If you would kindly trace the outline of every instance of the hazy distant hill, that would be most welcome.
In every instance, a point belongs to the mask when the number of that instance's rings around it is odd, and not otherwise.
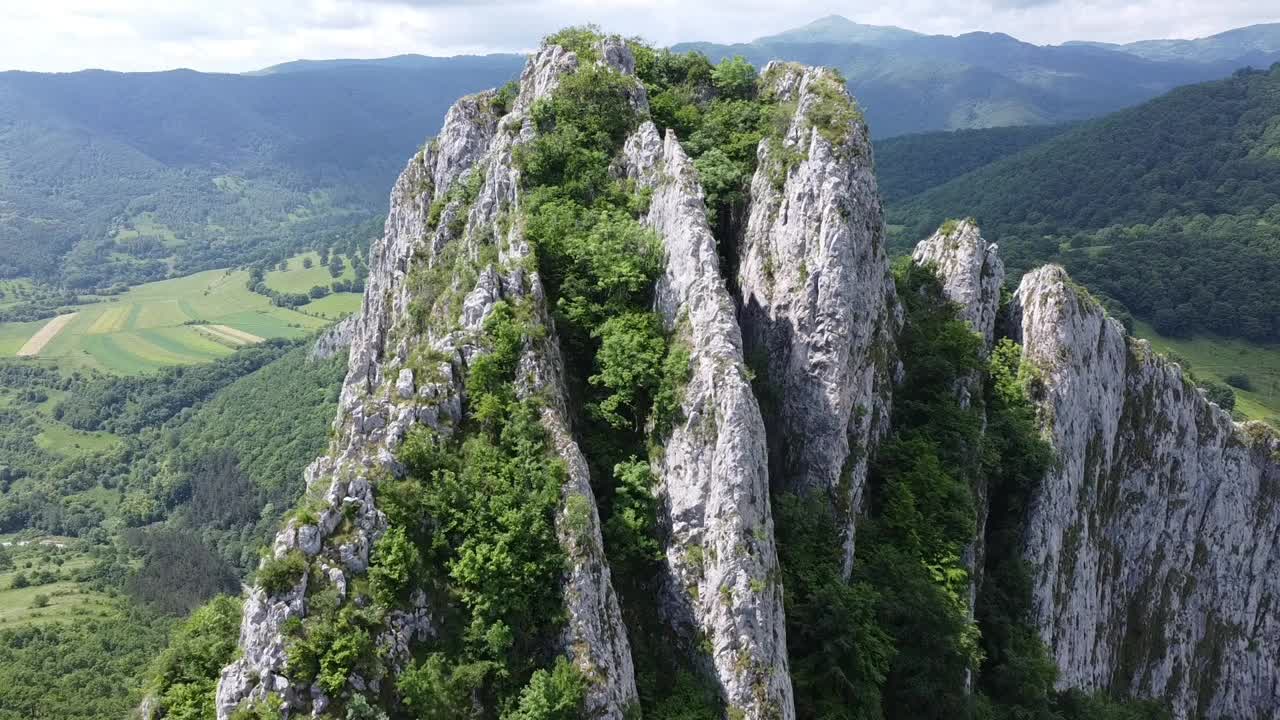
[[[1244,64],[1267,65],[1280,54],[1258,54],[1256,45],[1228,40],[1222,42],[1221,58],[1194,62],[1174,58],[1148,59],[1129,52],[1091,44],[1036,46],[999,33],[969,33],[957,37],[921,34],[898,28],[861,25],[835,15],[801,27],[745,44],[725,45],[690,43],[676,49],[697,49],[715,58],[740,54],[759,65],[776,58],[839,67],[868,117],[873,136],[881,137],[935,130],[1067,122],[1095,116],[1141,102],[1180,85],[1223,77]],[[1234,56],[1227,48],[1238,48]]]
[[[296,60],[268,67],[250,74],[255,75],[277,74],[324,70],[346,67],[380,67],[413,70],[435,70],[456,73],[491,72],[496,71],[513,75],[519,72],[525,60],[522,54],[493,54],[478,56],[467,55],[446,57],[429,56],[417,54],[405,54],[385,58],[359,59]]]
[[[1086,45],[1123,52],[1152,60],[1208,63],[1229,62],[1239,64],[1265,65],[1276,60],[1280,49],[1280,22],[1250,26],[1231,30],[1211,36],[1192,40],[1176,39],[1147,40],[1124,44],[1085,42],[1066,43],[1068,45]]]

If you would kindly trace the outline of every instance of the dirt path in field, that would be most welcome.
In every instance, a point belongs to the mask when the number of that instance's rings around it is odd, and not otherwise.
[[[16,355],[20,357],[31,357],[37,355],[70,321],[76,317],[79,313],[70,313],[55,317],[47,323],[19,349]]]

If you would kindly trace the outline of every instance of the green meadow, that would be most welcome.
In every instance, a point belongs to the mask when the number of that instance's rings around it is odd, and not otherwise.
[[[318,316],[332,320],[337,320],[358,311],[361,307],[362,295],[357,293],[336,293],[324,297],[302,306],[302,310],[308,314]]]
[[[336,280],[350,280],[354,278],[354,270],[349,262],[345,262],[343,274],[336,278],[331,275],[328,267],[319,264],[319,253],[310,251],[288,258],[285,271],[273,270],[267,273],[264,280],[268,287],[278,292],[306,294],[315,286],[329,287]],[[330,293],[299,308],[304,313],[330,320],[337,320],[359,310],[362,298],[362,293]],[[310,259],[312,266],[307,268],[304,261]]]
[[[69,369],[90,368],[119,373],[140,373],[166,366],[205,362],[231,353],[237,347],[249,341],[216,327],[220,326],[261,338],[302,336],[327,324],[328,320],[272,305],[269,299],[246,289],[247,271],[212,270],[188,276],[141,285],[101,302],[74,307],[75,317],[34,353],[34,357]],[[0,323],[0,357],[11,357],[46,325],[46,321],[31,323]],[[197,323],[206,323],[211,327],[203,328]]]
[[[327,266],[319,265],[319,254],[313,251],[294,256],[288,259],[285,271],[273,270],[266,274],[265,279],[267,286],[279,292],[292,293],[306,293],[315,286],[329,287],[334,281],[354,279],[354,271],[350,264],[344,261],[344,272],[338,277],[333,277]],[[312,267],[308,268],[304,267],[304,262],[307,258],[311,261]]]
[[[102,616],[113,608],[111,598],[76,581],[77,573],[92,565],[93,559],[75,548],[76,541],[69,538],[12,536],[5,536],[3,542],[11,543],[4,548],[13,566],[0,571],[0,630],[83,617]],[[17,581],[20,575],[29,583],[24,587],[14,587],[25,583]],[[45,543],[63,543],[66,547],[57,547]]]
[[[1173,353],[1191,364],[1191,369],[1198,377],[1223,382],[1231,375],[1243,375],[1248,378],[1252,389],[1232,388],[1236,395],[1236,411],[1250,419],[1263,420],[1280,428],[1280,347],[1258,345],[1240,340],[1208,337],[1174,338],[1160,335],[1148,324],[1136,322],[1135,334],[1150,341],[1153,348],[1159,352]]]

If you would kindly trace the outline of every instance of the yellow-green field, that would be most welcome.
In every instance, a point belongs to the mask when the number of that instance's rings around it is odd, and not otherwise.
[[[34,355],[36,360],[51,361],[68,368],[87,367],[122,373],[143,372],[165,366],[204,362],[232,353],[235,347],[265,338],[301,336],[327,324],[327,320],[272,305],[269,299],[245,289],[248,272],[215,270],[138,286],[121,295],[93,304],[75,307],[76,315]],[[12,357],[50,322],[0,324],[0,356]],[[208,325],[188,324],[195,320]]]
[[[1226,376],[1237,373],[1247,376],[1254,388],[1250,391],[1233,388],[1236,395],[1236,411],[1251,419],[1265,420],[1280,428],[1280,347],[1258,345],[1239,340],[1204,337],[1181,339],[1162,336],[1149,325],[1139,322],[1135,324],[1135,334],[1150,341],[1154,349],[1161,352],[1173,352],[1190,362],[1192,371],[1199,377],[1225,383]]]
[[[119,444],[120,440],[117,436],[104,432],[91,432],[78,430],[49,418],[41,424],[41,431],[35,438],[36,444],[48,451],[69,457],[88,452],[94,452],[108,449]]]

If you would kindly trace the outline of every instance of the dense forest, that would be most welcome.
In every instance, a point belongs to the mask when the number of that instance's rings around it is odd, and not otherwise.
[[[1016,126],[903,135],[876,141],[874,145],[878,186],[886,204],[892,205],[960,176],[1067,132],[1069,125],[1043,125],[1039,126]]]
[[[999,242],[1014,274],[1045,261],[1060,261],[1079,279],[1172,336],[1211,331],[1261,341],[1280,341],[1280,250],[1280,150],[1280,64],[1268,71],[1242,70],[1229,79],[1182,88],[1140,106],[1091,122],[889,207],[890,222],[901,226],[895,245],[904,250],[948,217],[970,215],[979,221],[988,235]]]

